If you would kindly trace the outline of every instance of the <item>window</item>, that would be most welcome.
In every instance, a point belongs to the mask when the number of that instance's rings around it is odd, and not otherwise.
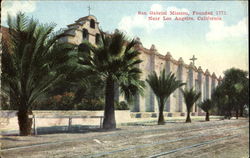
[[[83,28],[82,35],[83,40],[88,40],[88,30],[84,29]]]
[[[95,39],[96,37],[95,42],[96,40],[96,44],[99,44],[100,40],[100,34],[97,33]]]
[[[92,18],[90,21],[90,26],[91,28],[95,28],[95,22]]]

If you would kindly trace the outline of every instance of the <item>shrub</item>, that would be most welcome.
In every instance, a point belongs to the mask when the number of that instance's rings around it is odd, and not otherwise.
[[[12,109],[11,109],[8,96],[3,94],[0,94],[1,99],[0,97],[1,103],[1,109],[4,110],[14,110]]]
[[[104,108],[104,104],[105,104],[103,100],[101,99],[81,99],[83,100],[79,103],[75,105],[75,109],[80,110],[103,110]]]
[[[61,100],[58,102],[56,102],[56,105],[57,109],[55,110],[74,110],[74,106],[73,101],[74,97],[70,96],[62,96]]]
[[[33,109],[38,110],[73,110],[75,109],[74,104],[74,95],[75,94],[66,92],[62,95],[59,95],[51,97],[48,99],[44,100],[40,100],[40,101],[35,103],[33,107]]]
[[[128,102],[122,101],[121,102],[117,103],[119,102],[115,102],[115,109],[118,110],[129,110],[129,105],[126,103]]]

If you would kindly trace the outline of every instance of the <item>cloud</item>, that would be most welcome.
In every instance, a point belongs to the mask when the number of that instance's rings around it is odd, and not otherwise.
[[[247,18],[245,17],[235,25],[227,26],[225,25],[224,21],[210,21],[209,27],[211,31],[206,34],[206,39],[209,41],[215,41],[222,40],[227,38],[242,37],[246,36],[248,32],[247,30],[248,22]]]
[[[150,15],[149,14],[145,16],[143,15],[138,15],[137,13],[131,16],[124,16],[119,23],[118,26],[119,29],[131,35],[133,34],[133,29],[140,28],[138,29],[143,29],[148,33],[149,33],[154,30],[160,29],[164,27],[165,23],[163,20],[155,21],[148,20],[148,17],[151,16],[156,17],[156,16],[152,15]],[[156,12],[167,11],[169,14],[169,11],[184,12],[189,12],[187,9],[183,8],[182,9],[174,7],[168,7],[165,9],[159,4],[154,4],[150,6],[150,11],[158,11]],[[162,18],[163,15],[157,15],[157,16]],[[179,17],[183,16],[184,15],[180,15]],[[149,13],[148,11],[147,13]]]
[[[26,13],[28,13],[33,12],[36,8],[36,2],[34,1],[29,0],[27,1],[3,1],[2,5],[1,16],[1,21],[3,21],[3,22],[7,20],[7,15],[10,14],[11,16],[15,16],[19,11]]]
[[[118,25],[118,28],[123,31],[128,32],[126,33],[132,34],[132,30],[135,28],[139,28],[144,29],[148,32],[150,32],[150,31],[164,27],[164,25],[163,21],[149,21],[147,18],[147,16],[139,15],[136,13],[135,15],[131,16],[126,16],[122,18]],[[152,10],[157,11],[162,11],[162,6],[158,4],[153,4],[151,7],[151,12]]]

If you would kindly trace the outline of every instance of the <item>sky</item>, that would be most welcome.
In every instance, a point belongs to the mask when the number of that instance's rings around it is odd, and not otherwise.
[[[188,60],[194,55],[198,58],[195,62],[196,67],[201,66],[204,72],[207,68],[211,73],[215,72],[217,76],[223,76],[223,72],[227,69],[234,67],[248,71],[248,9],[248,2],[246,1],[156,1],[68,1],[7,1],[5,0],[2,4],[1,17],[1,25],[6,26],[7,13],[14,17],[18,11],[25,12],[27,16],[37,19],[42,23],[53,23],[57,24],[56,29],[65,28],[68,24],[72,24],[76,20],[89,14],[88,7],[90,5],[90,14],[94,15],[97,19],[101,29],[108,32],[112,32],[116,29],[122,30],[130,38],[139,37],[144,47],[149,49],[153,43],[159,53],[164,55],[169,51],[173,58],[177,60],[182,57],[185,63],[189,64],[192,61]],[[187,12],[189,17],[196,19],[192,21],[182,21],[178,20],[164,21],[162,15],[149,15],[150,11],[159,12],[167,12],[167,16],[176,19],[174,17],[183,18],[188,15],[169,15],[170,11],[181,12]],[[196,12],[213,12],[213,15],[208,15],[211,17],[220,17],[222,20],[195,20],[201,15],[193,15],[194,10]],[[160,21],[153,21],[148,19],[150,16],[155,17],[159,17]],[[146,12],[148,15],[139,15],[138,12]],[[223,11],[223,15],[216,15],[219,11]]]

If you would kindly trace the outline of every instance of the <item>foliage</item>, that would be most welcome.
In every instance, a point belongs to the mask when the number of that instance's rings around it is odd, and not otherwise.
[[[184,100],[186,104],[187,110],[187,117],[186,122],[191,122],[190,113],[193,106],[196,101],[198,100],[201,95],[201,93],[200,92],[196,92],[192,87],[191,89],[187,89],[183,90],[181,88],[182,93],[184,97]]]
[[[79,71],[79,69],[75,71],[74,71],[69,74],[70,77],[68,77],[55,86],[51,88],[46,97],[48,107],[44,107],[48,109],[61,110],[66,109],[61,107],[61,103],[55,103],[53,108],[51,104],[54,100],[47,96],[64,96],[69,91],[74,93],[74,97],[72,98],[71,103],[68,103],[72,110],[103,110],[104,108],[104,95],[103,93],[104,85],[102,81],[94,76],[86,76],[84,75],[84,71]],[[82,78],[83,75],[85,79],[80,79]],[[38,108],[43,109],[41,106]],[[71,106],[74,105],[73,107]]]
[[[201,95],[201,93],[200,92],[196,92],[192,87],[191,89],[187,89],[181,90],[184,97],[184,100],[186,104],[187,110],[187,111],[191,111],[191,109],[194,104],[199,98]]]
[[[162,70],[159,76],[159,78],[157,75],[155,71],[151,74],[150,74],[146,80],[155,94],[157,98],[159,106],[159,115],[158,124],[164,124],[164,118],[163,114],[164,106],[165,105],[168,98],[176,89],[186,84],[181,82],[182,81],[176,80],[176,79],[175,75],[172,73],[168,73],[170,74],[166,75],[165,70]]]
[[[92,99],[88,100],[86,99],[82,99],[82,101],[75,105],[76,110],[103,110],[104,108],[104,100],[102,99]]]
[[[86,100],[90,102],[89,100],[96,100],[101,101],[99,100],[104,100],[104,91],[103,93],[104,87],[104,83],[98,78],[89,77],[88,80],[87,86],[78,86],[77,90],[76,88],[74,103],[76,104],[79,103],[83,100]]]
[[[104,84],[102,80],[94,75],[91,75],[86,72],[80,65],[79,68],[69,74],[66,79],[61,81],[60,83],[50,89],[48,96],[63,95],[63,93],[70,91],[75,93],[74,102],[74,104],[81,104],[82,100],[103,100],[104,96],[104,91],[103,93],[104,88]],[[78,58],[82,59],[82,52],[81,52],[77,54]],[[81,66],[82,62],[78,60],[78,61]]]
[[[79,52],[83,57],[79,57],[79,63],[81,63],[83,69],[87,76],[93,76],[97,79],[102,79],[104,83],[109,79],[118,83],[120,87],[121,92],[126,98],[126,99],[130,100],[132,96],[136,94],[136,92],[143,92],[143,81],[139,80],[141,72],[137,65],[143,61],[138,58],[140,53],[133,48],[137,43],[134,39],[133,41],[127,42],[124,34],[118,31],[111,35],[107,35],[101,31],[101,39],[100,43],[96,47],[87,42],[83,43],[79,46]]]
[[[246,107],[245,105],[249,106],[249,84],[248,73],[249,72],[234,68],[232,68],[227,70],[224,73],[225,75],[221,83],[216,89],[212,97],[216,105],[219,114],[223,115],[226,117],[231,118],[233,112],[234,114],[235,112],[237,119],[239,115],[243,117],[244,108]]]
[[[209,99],[207,99],[202,102],[197,105],[203,110],[203,111],[208,112],[213,108],[213,102]]]
[[[0,105],[2,110],[17,110],[17,107],[14,107],[10,104],[8,96],[5,94],[1,93],[0,95],[1,105]]]
[[[127,102],[125,101],[120,101],[122,102],[117,103],[119,102],[115,102],[115,109],[118,110],[129,110],[129,106]]]
[[[198,105],[202,110],[206,112],[206,121],[209,121],[209,114],[210,112],[213,107],[213,102],[209,99],[207,99],[205,100],[199,104]]]
[[[135,40],[127,41],[123,33],[116,31],[113,35],[109,35],[105,34],[101,30],[101,38],[100,43],[96,46],[94,46],[89,43],[82,43],[79,47],[79,53],[84,53],[84,58],[79,58],[82,68],[86,74],[86,76],[90,76],[94,75],[97,79],[98,78],[102,79],[105,84],[105,103],[104,118],[103,127],[108,129],[112,128],[116,128],[114,109],[114,92],[115,84],[118,84],[120,87],[121,93],[124,94],[125,98],[129,100],[134,95],[138,92],[141,92],[143,88],[143,83],[140,79],[141,70],[136,66],[143,61],[138,60],[139,52],[134,49],[134,47],[137,43]]]
[[[232,109],[232,108],[228,101],[228,94],[227,96],[224,92],[224,90],[221,85],[218,85],[214,91],[212,95],[212,100],[215,106],[214,107],[216,111],[217,114],[220,115],[226,115],[227,111],[231,111]]]
[[[76,54],[74,50],[74,45],[58,42],[59,39],[65,35],[61,33],[52,33],[55,27],[54,23],[50,25],[46,24],[39,24],[36,20],[27,18],[23,13],[18,13],[15,18],[8,16],[8,27],[9,39],[3,39],[2,68],[2,73],[1,78],[2,88],[6,93],[10,94],[12,102],[19,108],[18,116],[20,131],[20,135],[30,135],[32,120],[28,118],[28,114],[32,113],[31,111],[33,103],[45,94],[49,89],[61,80],[65,79],[69,72],[75,69],[76,57],[75,59]]]
[[[73,110],[75,109],[73,99],[74,101],[74,94],[72,93],[65,93],[62,95],[57,95],[44,100],[39,102],[39,101],[34,104],[33,109],[34,110]]]
[[[74,102],[75,98],[75,96],[70,95],[66,95],[68,94],[66,93],[62,95],[58,95],[37,103],[35,104],[33,109],[36,110],[89,110],[93,111],[98,110],[104,110],[105,103],[103,99],[83,99],[79,102],[75,104]],[[120,102],[115,102],[115,109],[118,110],[129,110],[129,106],[126,101],[122,101]]]

